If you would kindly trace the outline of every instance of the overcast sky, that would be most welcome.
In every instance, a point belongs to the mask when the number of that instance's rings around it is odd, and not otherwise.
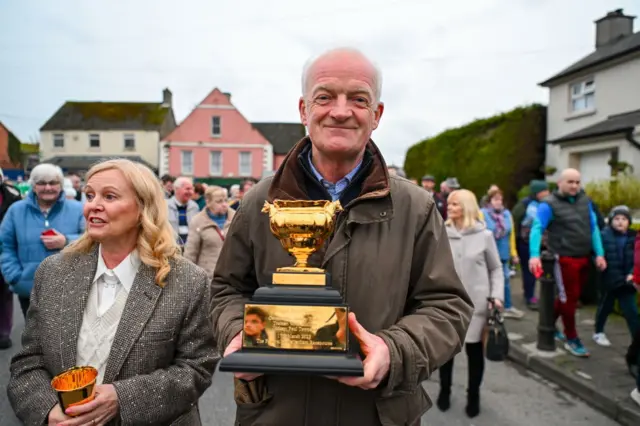
[[[594,50],[594,21],[613,9],[624,8],[626,13],[640,15],[640,0],[327,0],[308,2],[297,0],[179,0],[0,0],[0,120],[25,141],[37,140],[39,128],[65,100],[160,101],[162,88],[169,87],[173,91],[176,116],[179,122],[216,86],[232,95],[232,102],[251,121],[299,121],[297,103],[300,93],[300,72],[306,59],[326,49],[342,45],[358,47],[379,64],[383,73],[382,99],[387,106],[379,128],[372,137],[380,145],[388,163],[402,164],[408,146],[448,128],[532,102],[547,103],[547,91],[536,84]]]

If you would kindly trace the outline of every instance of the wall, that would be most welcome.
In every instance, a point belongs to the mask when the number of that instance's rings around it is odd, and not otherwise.
[[[286,157],[286,154],[282,155],[280,155],[276,154],[275,156],[274,154],[274,170],[278,170],[278,169]]]
[[[40,146],[41,158],[46,159],[55,156],[92,156],[90,155],[100,156],[137,155],[154,167],[158,167],[158,155],[159,133],[155,131],[93,131],[89,132],[85,131],[42,131],[40,134]],[[124,134],[133,134],[135,138],[135,150],[124,150]],[[53,148],[53,134],[62,133],[65,135],[65,144],[64,148]],[[96,133],[100,135],[100,148],[89,148],[89,134]]]
[[[611,157],[610,153],[612,149],[617,148],[619,153],[618,156],[619,160],[626,162],[634,166],[633,175],[640,177],[640,149],[634,146],[621,136],[616,136],[612,138],[601,138],[594,141],[584,142],[579,141],[563,144],[563,149],[558,150],[558,157],[555,159],[559,170],[570,167],[581,169],[582,154],[586,154],[592,156],[597,153],[601,153],[602,163],[600,170],[611,170],[607,163]],[[585,175],[582,179],[584,183],[603,177],[601,171],[599,176],[593,176]],[[640,140],[640,128],[637,128],[634,136],[636,140]]]
[[[172,143],[168,150],[168,173],[174,176],[179,176],[183,174],[181,167],[181,151],[192,151],[194,160],[194,172],[192,176],[197,178],[210,177],[210,151],[217,151],[222,152],[222,166],[223,170],[222,177],[239,177],[239,152],[252,152],[251,166],[252,170],[251,177],[258,179],[262,176],[264,168],[265,146],[257,145],[248,145],[238,144],[234,147],[222,147],[211,144],[188,144]]]

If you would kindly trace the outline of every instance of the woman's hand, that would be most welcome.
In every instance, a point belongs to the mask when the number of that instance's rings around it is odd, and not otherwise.
[[[71,418],[64,414],[60,405],[61,404],[56,404],[49,413],[48,418],[48,426],[56,426],[65,421]]]
[[[114,386],[110,384],[105,385],[100,385],[96,387],[96,395],[94,400],[81,405],[71,407],[66,410],[66,414],[76,416],[58,424],[58,426],[78,426],[82,425],[101,426],[105,425],[118,414],[119,408],[118,397]]]
[[[500,311],[503,311],[504,307],[502,301],[498,299],[493,299],[493,302],[489,302],[488,306],[489,310],[493,309],[494,307]]]
[[[512,257],[511,261],[513,265],[518,265],[520,262],[520,260],[518,256],[517,255]]]

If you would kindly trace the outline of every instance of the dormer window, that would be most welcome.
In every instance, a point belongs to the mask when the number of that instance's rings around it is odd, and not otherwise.
[[[213,116],[211,120],[211,133],[212,137],[220,137],[221,135],[221,117],[219,116]]]

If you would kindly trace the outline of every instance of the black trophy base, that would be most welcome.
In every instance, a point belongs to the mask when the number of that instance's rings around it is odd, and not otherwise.
[[[363,362],[354,355],[347,353],[302,353],[298,352],[288,353],[251,349],[253,350],[241,350],[233,353],[222,359],[219,365],[219,371],[226,372],[259,373],[268,374],[303,375],[343,376],[360,377],[364,375]]]
[[[270,285],[257,288],[250,301],[257,303],[294,304],[325,305],[342,305],[343,301],[340,292],[334,288],[321,286],[296,286],[274,285]]]

